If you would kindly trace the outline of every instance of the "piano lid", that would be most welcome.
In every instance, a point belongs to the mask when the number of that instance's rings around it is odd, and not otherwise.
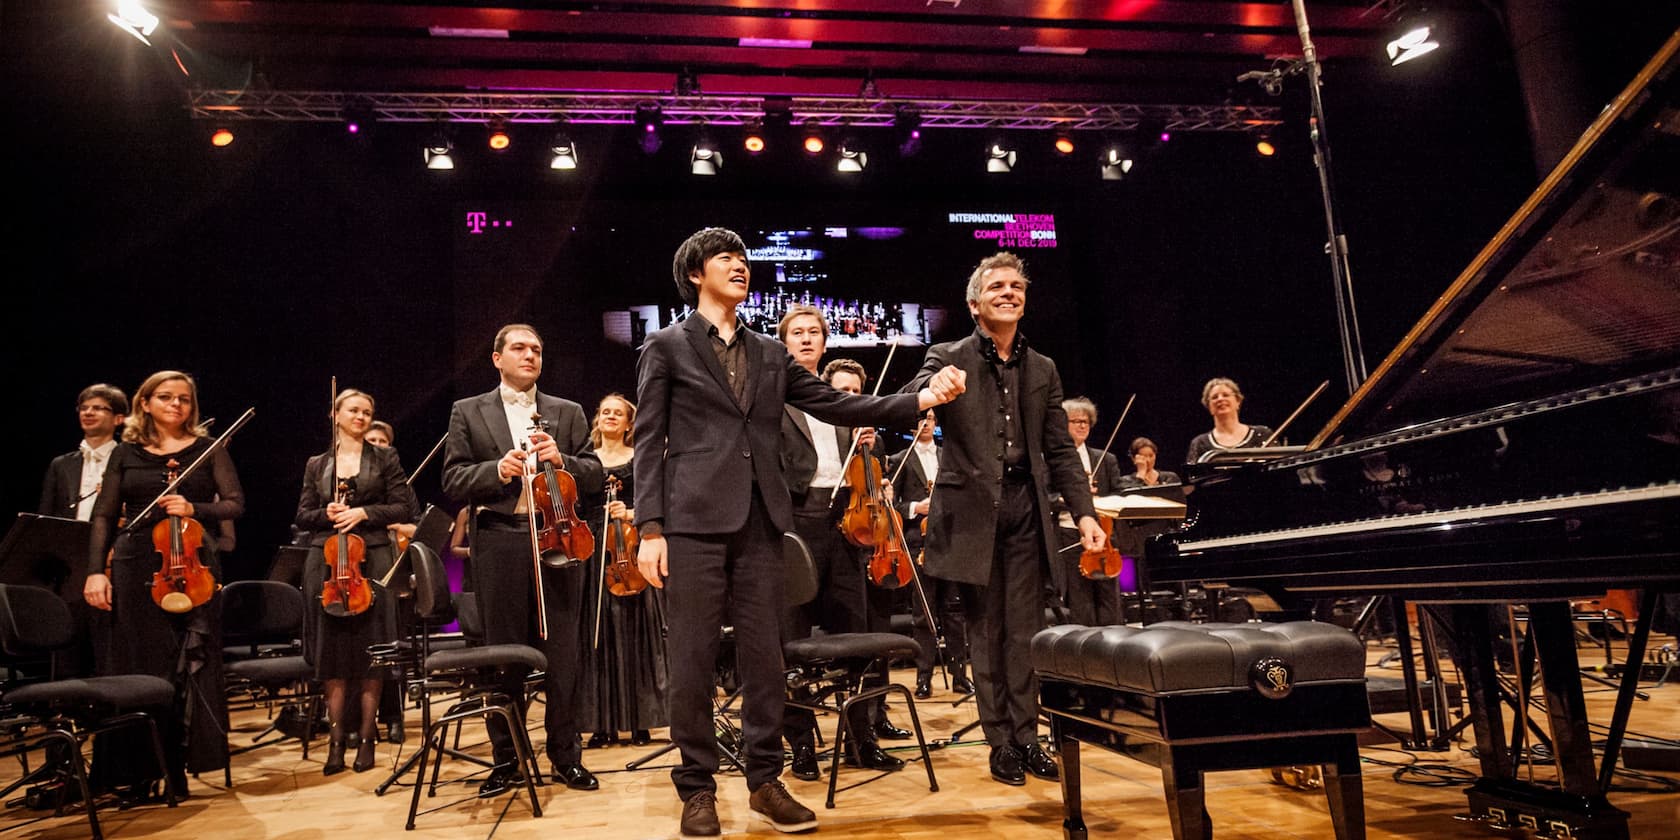
[[[1589,128],[1567,156],[1310,443],[1309,449],[1432,420],[1567,391],[1680,364],[1680,34],[1679,30]]]

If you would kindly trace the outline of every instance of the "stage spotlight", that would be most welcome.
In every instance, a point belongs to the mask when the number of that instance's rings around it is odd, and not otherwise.
[[[455,166],[452,155],[453,144],[443,129],[439,129],[426,143],[424,151],[425,168],[432,170],[453,170]]]
[[[149,38],[159,24],[159,18],[148,10],[137,0],[117,0],[116,11],[107,15],[110,21],[146,45],[151,46]]]
[[[224,127],[217,127],[213,131],[210,137],[211,145],[217,148],[224,148],[230,145],[234,142],[235,136],[231,129]]]
[[[895,113],[894,126],[898,150],[901,157],[912,157],[920,151],[922,138],[920,127],[922,122],[921,114],[910,106],[900,106]]]
[[[986,172],[991,173],[1007,173],[1012,171],[1017,159],[1017,154],[1013,147],[1001,138],[993,141],[988,147],[986,165]]]
[[[802,144],[803,151],[812,156],[820,155],[827,146],[818,123],[813,119],[805,122]]]
[[[1100,156],[1101,180],[1112,180],[1116,181],[1125,179],[1133,169],[1134,161],[1124,146],[1113,142],[1104,148]]]
[[[721,153],[711,139],[702,133],[693,146],[691,152],[691,174],[698,176],[712,176],[717,174],[723,163]]]
[[[550,170],[575,170],[578,166],[578,160],[575,146],[569,135],[563,131],[559,131],[554,135],[550,145],[551,158],[550,165]]]
[[[503,152],[511,146],[511,138],[505,121],[498,118],[491,120],[488,124],[487,144],[490,150],[497,152]]]
[[[742,143],[745,151],[753,156],[765,151],[766,146],[765,130],[759,121],[755,120],[746,124]]]
[[[374,120],[372,112],[365,106],[357,102],[343,106],[341,110],[342,123],[345,133],[352,138],[359,138],[367,136],[371,130]]]
[[[641,104],[636,107],[634,120],[638,146],[645,154],[652,155],[659,151],[662,145],[660,130],[663,120],[662,108],[657,104]]]
[[[1277,151],[1276,147],[1272,141],[1269,133],[1262,133],[1256,138],[1255,149],[1258,154],[1263,157],[1271,157],[1275,155]]]
[[[868,153],[862,149],[858,139],[850,135],[842,139],[838,148],[838,156],[836,164],[837,171],[843,173],[855,173],[862,172],[868,165]]]
[[[1057,152],[1063,155],[1071,155],[1075,150],[1075,145],[1071,137],[1064,135],[1058,135],[1054,142],[1054,147]]]
[[[1386,51],[1392,67],[1412,60],[1437,49],[1441,45],[1433,39],[1431,28],[1426,24],[1410,26],[1396,38],[1388,42]]]

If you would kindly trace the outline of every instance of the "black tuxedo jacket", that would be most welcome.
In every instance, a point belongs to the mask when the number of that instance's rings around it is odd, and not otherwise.
[[[789,405],[784,407],[784,414],[781,424],[781,438],[783,470],[790,493],[797,496],[805,493],[809,487],[818,464],[818,458],[808,418],[802,411]],[[852,429],[844,426],[834,426],[838,449],[843,460],[851,445]]]
[[[75,518],[80,495],[81,475],[83,460],[80,448],[56,457],[51,461],[44,477],[38,509],[38,514],[66,518]]]
[[[966,391],[954,401],[935,408],[944,437],[926,541],[926,570],[935,576],[963,583],[986,585],[994,552],[997,512],[1000,505],[1003,467],[998,449],[999,389],[991,364],[982,355],[978,331],[965,338],[931,347],[920,370],[904,390],[917,391],[942,367],[953,364],[967,372]],[[1068,431],[1061,382],[1053,360],[1025,346],[1020,350],[1020,405],[1033,486],[1035,490],[1045,557],[1056,555],[1050,492],[1062,492],[1074,517],[1094,516],[1086,475]]]
[[[913,445],[889,457],[886,462],[885,469],[888,476],[894,476],[894,503],[904,522],[904,532],[907,544],[912,554],[920,551],[923,542],[921,525],[924,519],[911,517],[910,505],[928,498],[929,481],[934,477],[926,474]],[[936,456],[942,454],[941,447],[936,447]],[[904,464],[904,459],[909,459],[908,464]]]
[[[746,346],[749,382],[744,406],[736,403],[724,369],[712,347],[706,319],[698,314],[649,335],[639,356],[634,466],[635,509],[639,527],[657,522],[665,533],[720,534],[736,532],[746,523],[755,482],[774,526],[783,531],[792,529],[792,504],[782,460],[782,422],[786,403],[838,426],[880,425],[897,428],[914,427],[918,416],[915,393],[884,396],[851,395],[834,389],[798,365],[777,340],[742,327],[736,328]]]
[[[487,393],[457,401],[452,408],[442,470],[442,489],[452,499],[475,507],[482,506],[499,513],[512,516],[524,484],[519,478],[503,483],[498,473],[497,461],[515,445],[513,433],[509,428],[498,388]],[[536,409],[541,414],[546,431],[556,440],[565,470],[573,476],[580,497],[600,493],[604,472],[591,446],[584,412],[578,403],[537,392]],[[526,449],[525,430],[520,429],[519,448]]]

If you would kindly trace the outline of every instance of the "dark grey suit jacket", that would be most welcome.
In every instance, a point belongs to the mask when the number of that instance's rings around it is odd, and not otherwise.
[[[832,388],[797,364],[782,345],[773,338],[739,327],[750,371],[745,407],[737,404],[728,385],[727,376],[712,347],[705,318],[697,315],[649,335],[639,356],[634,468],[635,506],[639,527],[657,521],[666,534],[720,534],[737,532],[747,521],[755,481],[774,526],[783,531],[792,530],[792,500],[783,474],[781,434],[785,403],[838,426],[878,425],[910,429],[919,415],[915,393],[884,396],[850,395]]]
[[[989,580],[1002,487],[1002,463],[997,450],[1000,409],[997,381],[991,365],[982,357],[978,332],[960,340],[930,347],[919,373],[903,389],[917,391],[942,367],[952,364],[967,372],[966,390],[957,400],[935,408],[944,437],[926,541],[926,570],[936,577],[983,586]],[[1023,429],[1036,496],[1045,556],[1054,556],[1054,523],[1049,493],[1062,492],[1074,517],[1095,516],[1085,473],[1068,431],[1066,413],[1062,410],[1063,390],[1054,361],[1030,348],[1023,348],[1019,386]]]
[[[524,484],[518,479],[504,483],[498,474],[497,461],[515,445],[497,388],[487,393],[457,401],[452,408],[442,470],[442,490],[456,501],[512,516]],[[604,471],[591,446],[583,410],[578,403],[537,392],[536,407],[549,434],[554,437],[562,456],[563,468],[573,476],[580,497],[601,492]],[[527,446],[522,428],[519,449]]]

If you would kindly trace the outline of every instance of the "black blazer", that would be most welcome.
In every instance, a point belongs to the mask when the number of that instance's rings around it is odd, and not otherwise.
[[[42,515],[66,518],[75,518],[77,505],[80,500],[81,473],[83,461],[80,447],[70,452],[56,457],[50,463],[43,480],[42,490],[37,512]]]
[[[791,406],[784,406],[784,414],[781,424],[781,439],[783,471],[790,493],[795,496],[803,495],[808,490],[818,464],[818,458],[807,416],[800,410]],[[834,426],[838,449],[843,460],[851,444],[852,431],[850,427]]]
[[[1117,494],[1122,487],[1123,478],[1116,455],[1112,452],[1103,453],[1102,451],[1090,447],[1088,442],[1087,446],[1092,458],[1100,460],[1093,472],[1097,496]],[[1054,496],[1052,501],[1056,514],[1069,510],[1064,499],[1059,494]],[[1077,458],[1077,446],[1075,452]]]
[[[524,483],[517,479],[503,483],[498,473],[497,461],[515,446],[498,388],[489,392],[457,401],[452,408],[442,470],[442,490],[453,500],[476,507],[481,505],[500,514],[513,515]],[[562,456],[562,467],[573,476],[580,497],[601,493],[604,472],[591,446],[583,410],[578,403],[537,392],[536,406],[547,432],[554,438]]]
[[[369,518],[351,530],[369,546],[387,545],[390,541],[387,526],[398,523],[413,522],[420,517],[420,508],[395,449],[364,443],[360,469],[355,481],[355,494],[350,501],[352,507],[365,507]],[[330,452],[312,456],[306,464],[295,524],[301,529],[311,532],[310,546],[322,546],[336,531],[326,513],[326,506],[335,496],[334,456]]]
[[[914,393],[945,365],[955,365],[967,373],[967,389],[957,400],[935,408],[944,437],[926,541],[926,569],[932,576],[982,586],[989,581],[1002,483],[1002,464],[996,450],[996,424],[1000,411],[997,382],[990,363],[983,358],[978,331],[963,339],[930,347],[920,371],[903,389]],[[1056,491],[1066,496],[1073,517],[1095,516],[1084,470],[1068,431],[1066,414],[1061,407],[1064,393],[1054,361],[1023,345],[1020,361],[1020,406],[1028,456],[1037,502],[1045,557],[1055,557],[1054,524],[1049,494]]]
[[[725,371],[712,346],[705,317],[696,315],[649,335],[639,356],[634,466],[635,509],[639,526],[657,522],[665,533],[720,534],[737,532],[747,520],[755,481],[773,524],[782,532],[792,529],[792,502],[783,470],[781,430],[787,403],[838,426],[879,425],[905,429],[915,425],[918,415],[915,393],[886,396],[851,395],[834,389],[797,364],[778,341],[742,326],[737,331],[745,343],[750,385],[743,407],[735,402]]]
[[[895,505],[904,523],[904,533],[908,547],[913,554],[922,548],[922,519],[912,519],[910,512],[911,504],[927,499],[929,480],[933,477],[926,475],[913,445],[887,458],[885,469],[888,476],[896,476],[893,484]],[[941,447],[936,446],[936,455],[942,455]],[[910,463],[901,466],[907,457]]]

